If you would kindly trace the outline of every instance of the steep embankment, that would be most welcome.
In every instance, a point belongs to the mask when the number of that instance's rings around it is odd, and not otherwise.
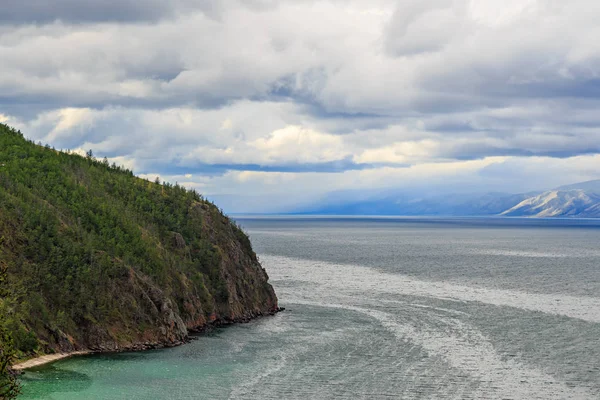
[[[203,329],[209,325],[244,320],[277,311],[277,298],[244,232],[215,206],[196,193],[180,186],[147,181],[134,177],[132,172],[93,158],[61,152],[26,141],[20,133],[0,124],[0,264],[7,272],[5,291],[0,299],[0,324],[12,338],[18,355],[91,349],[101,351],[145,348],[178,344],[187,339],[188,331]]]

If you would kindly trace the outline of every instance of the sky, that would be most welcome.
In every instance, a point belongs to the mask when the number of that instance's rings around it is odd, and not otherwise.
[[[526,192],[600,177],[600,2],[575,0],[430,0],[328,0],[102,0],[2,0],[0,19],[0,121],[21,129],[27,137],[58,148],[92,152],[131,169],[141,177],[178,183],[200,191],[230,213],[285,212],[318,202],[373,193],[425,193]]]

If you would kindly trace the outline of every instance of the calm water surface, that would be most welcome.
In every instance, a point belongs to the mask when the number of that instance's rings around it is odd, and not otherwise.
[[[393,219],[265,218],[238,220],[244,225],[286,311],[275,316],[215,331],[185,346],[167,350],[74,358],[27,372],[23,379],[23,399],[430,399],[600,399],[600,221],[489,219]]]

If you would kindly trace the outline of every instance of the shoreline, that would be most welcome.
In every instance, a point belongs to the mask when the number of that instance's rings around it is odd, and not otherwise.
[[[56,361],[74,356],[92,354],[95,352],[88,350],[83,351],[78,351],[65,353],[61,353],[49,354],[37,357],[12,365],[11,368],[16,371],[21,371],[32,368],[44,365],[49,364]]]
[[[190,337],[190,334],[201,334],[217,327],[221,327],[234,324],[245,323],[267,316],[272,316],[286,309],[283,307],[276,307],[278,308],[268,313],[260,314],[250,317],[240,318],[228,321],[226,320],[218,320],[210,322],[199,329],[188,329],[188,335],[185,341],[173,343],[150,343],[139,344],[119,349],[102,349],[90,350],[90,349],[71,352],[50,354],[40,356],[12,365],[11,369],[21,374],[25,370],[52,363],[56,361],[68,358],[74,356],[105,353],[133,352],[180,346],[196,339]]]

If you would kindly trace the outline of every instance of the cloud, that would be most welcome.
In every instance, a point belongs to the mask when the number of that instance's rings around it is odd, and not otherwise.
[[[94,122],[94,120],[97,116],[90,109],[84,108],[67,108],[46,114],[48,118],[47,122],[54,126],[45,139],[49,142],[56,142],[63,135],[72,136],[74,132],[82,132],[89,128]]]
[[[428,2],[404,2],[394,9],[393,2],[317,2],[281,2],[277,7],[266,5],[255,7],[233,1],[222,2],[219,20],[211,18],[199,9],[177,1],[168,7],[178,10],[173,18],[134,24],[116,21],[100,24],[71,25],[60,22],[40,26],[22,25],[1,35],[6,46],[0,48],[4,63],[2,88],[14,96],[44,99],[47,107],[87,106],[102,107],[107,104],[124,106],[171,107],[192,104],[202,107],[219,107],[233,100],[253,98],[274,100],[282,96],[313,104],[326,112],[391,114],[399,118],[414,113],[453,112],[505,105],[509,102],[552,96],[584,97],[594,86],[600,53],[590,38],[597,29],[592,16],[600,14],[597,7],[578,1],[567,5],[554,2],[478,2],[441,0]],[[104,10],[118,12],[119,7],[103,5]],[[309,20],[312,28],[304,29]]]
[[[292,161],[300,163],[315,163],[339,160],[348,156],[348,153],[343,149],[344,145],[342,138],[338,136],[322,133],[299,126],[289,126],[274,131],[266,138],[260,138],[250,144],[250,146],[256,149],[260,154],[264,155],[269,162],[287,162]]]
[[[25,2],[18,0],[3,0],[3,11],[0,15],[0,22],[15,24],[24,23],[46,23],[58,20],[70,22],[130,22],[155,21],[174,16],[180,12],[191,10],[203,10],[208,12],[216,10],[215,2],[202,0],[173,0],[169,1],[155,0],[104,0],[100,2],[93,0],[54,0],[50,2],[43,0],[29,0]]]
[[[384,164],[394,164],[411,163],[417,160],[425,160],[434,158],[440,151],[440,143],[429,139],[418,141],[396,142],[389,146],[366,150],[355,158],[358,163]]]
[[[133,166],[139,172],[200,186],[207,193],[221,196],[246,194],[254,184],[258,205],[267,196],[284,205],[288,192],[307,200],[335,189],[403,187],[416,180],[432,185],[451,179],[479,190],[492,187],[508,190],[501,177],[516,188],[529,178],[514,171],[525,170],[539,182],[551,186],[569,179],[594,177],[595,156],[600,153],[600,49],[595,38],[599,36],[600,5],[586,1],[515,1],[433,0],[429,1],[355,0],[248,1],[234,0],[118,1],[59,0],[52,2],[6,0],[0,20],[0,118],[24,131],[30,137],[61,148],[93,149],[95,154]],[[479,166],[467,174],[461,166]],[[362,185],[369,179],[378,185]]]

